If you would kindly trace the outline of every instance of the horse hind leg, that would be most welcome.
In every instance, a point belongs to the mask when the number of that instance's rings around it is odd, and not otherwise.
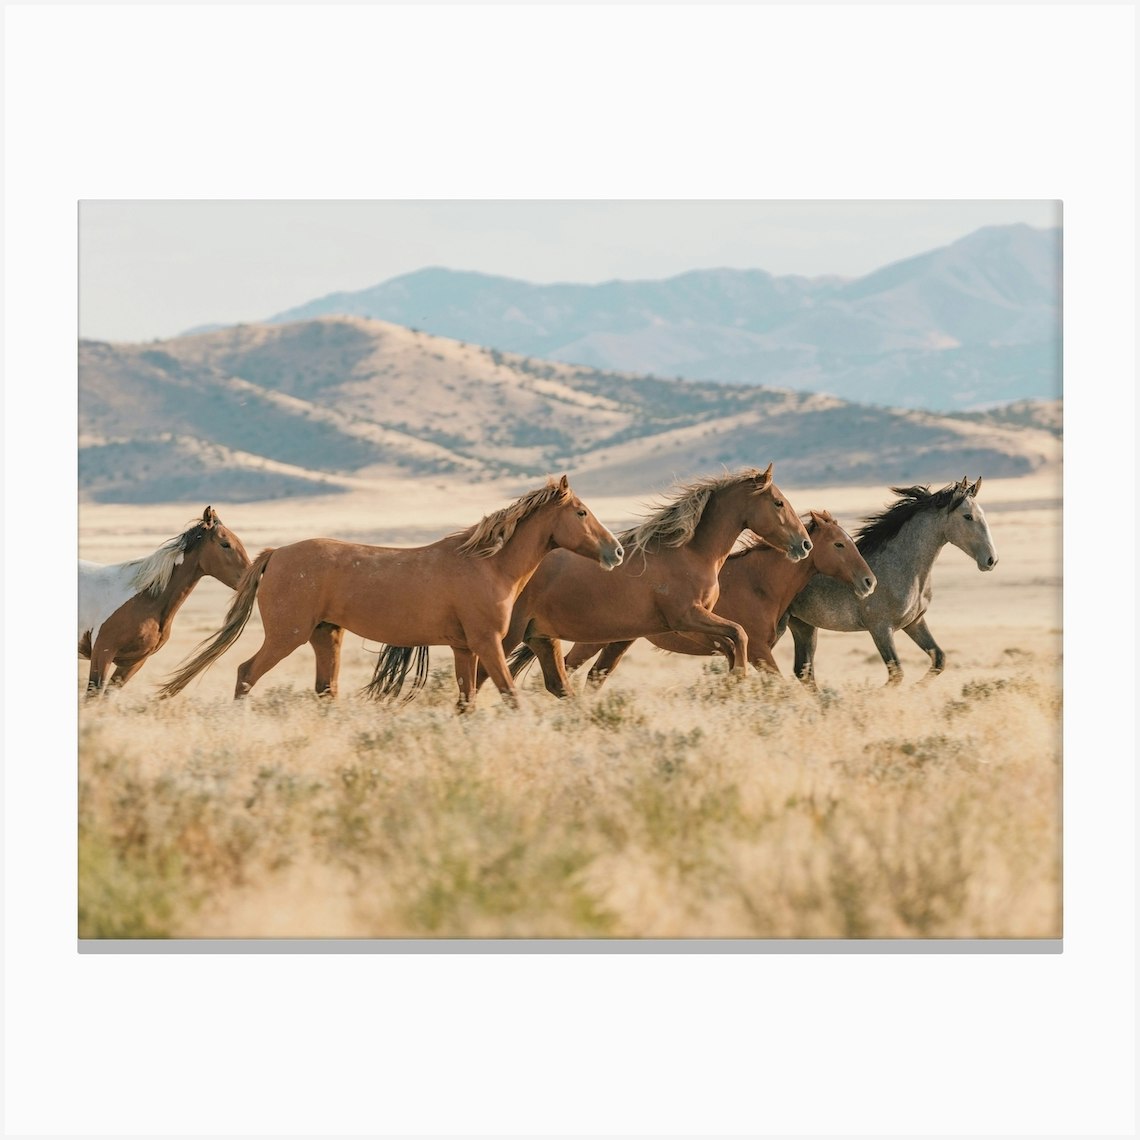
[[[542,669],[545,686],[548,692],[561,699],[571,697],[573,693],[566,670],[559,643],[553,638],[537,635],[532,635],[526,639],[526,644],[535,654]]]
[[[238,666],[234,696],[236,700],[248,695],[258,680],[277,664],[307,641],[310,636],[294,628],[288,635],[271,638],[267,637],[255,655]]]
[[[471,650],[465,648],[453,647],[454,666],[456,679],[459,691],[456,708],[457,714],[465,714],[474,711],[478,679],[480,673],[485,680],[487,673],[481,667],[479,660]]]
[[[935,641],[928,628],[924,618],[920,618],[908,626],[903,628],[903,632],[907,634],[915,644],[928,654],[931,660],[931,667],[921,680],[925,681],[931,680],[942,672],[945,666],[945,654]]]
[[[315,655],[315,690],[318,696],[333,699],[337,698],[341,647],[344,631],[342,627],[326,622],[322,622],[317,625],[309,639]]]
[[[597,660],[587,675],[587,684],[595,690],[600,688],[616,669],[621,660],[633,643],[635,639],[610,643],[604,646]]]

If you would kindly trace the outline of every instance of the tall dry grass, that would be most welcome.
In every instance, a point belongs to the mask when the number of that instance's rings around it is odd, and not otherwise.
[[[407,707],[380,707],[349,695],[334,705],[270,675],[243,703],[190,692],[167,703],[130,689],[80,709],[80,937],[554,937],[725,938],[1060,937],[1061,672],[1056,652],[1009,648],[933,681],[888,690],[876,682],[848,683],[813,697],[794,681],[728,677],[718,663],[660,656],[599,692],[560,704],[528,682],[521,711],[511,713],[490,693],[472,717],[453,715],[454,680],[439,660],[427,691]]]

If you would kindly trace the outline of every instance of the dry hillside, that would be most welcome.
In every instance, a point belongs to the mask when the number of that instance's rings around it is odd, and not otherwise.
[[[613,373],[503,353],[375,320],[327,318],[282,325],[245,325],[143,345],[80,343],[80,488],[83,498],[101,502],[252,501],[365,488],[397,475],[525,479],[568,470],[585,493],[636,493],[664,486],[675,475],[775,461],[784,480],[839,483],[942,482],[961,468],[995,477],[1027,474],[1059,458],[1058,435],[1027,416],[1019,422],[867,407],[820,395]]]

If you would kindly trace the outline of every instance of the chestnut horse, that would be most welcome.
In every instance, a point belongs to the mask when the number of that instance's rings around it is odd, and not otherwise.
[[[856,598],[865,599],[875,590],[876,578],[853,540],[827,511],[811,511],[806,528],[813,547],[806,558],[792,564],[781,552],[761,540],[729,555],[719,574],[720,595],[713,612],[740,624],[748,636],[748,661],[759,670],[779,674],[779,670],[771,651],[777,640],[777,624],[793,599],[814,575],[824,575],[850,586]],[[577,643],[564,660],[568,672],[572,672],[601,650],[601,655],[589,673],[587,682],[598,688],[617,666],[632,641],[621,641],[605,645]],[[712,656],[719,651],[706,639],[673,632],[648,637],[656,647],[682,654]],[[517,653],[511,660],[519,659],[520,666],[525,663]]]
[[[840,631],[868,630],[888,670],[888,685],[901,682],[902,672],[892,634],[901,629],[930,657],[931,665],[924,680],[940,674],[946,658],[927,627],[925,615],[932,599],[931,568],[944,545],[952,544],[974,559],[979,570],[992,571],[998,559],[985,515],[976,498],[982,483],[981,477],[972,484],[966,478],[932,493],[927,486],[892,487],[898,499],[879,514],[866,519],[856,535],[859,548],[876,575],[878,586],[872,598],[859,600],[835,582],[815,578],[795,597],[788,614],[795,645],[795,674],[806,684],[814,689],[814,658],[818,628]]]
[[[745,671],[749,640],[740,623],[712,612],[719,596],[719,573],[742,530],[752,530],[793,561],[804,559],[813,547],[805,527],[772,478],[772,464],[763,473],[754,468],[681,486],[671,500],[638,526],[621,536],[628,555],[619,573],[605,580],[587,563],[576,563],[556,552],[544,561],[515,604],[505,644],[512,649],[522,642],[542,665],[547,690],[562,698],[571,693],[558,639],[597,643],[628,640],[670,632],[702,635],[731,659],[734,670]]]
[[[565,476],[529,493],[468,529],[419,548],[384,548],[320,537],[261,552],[243,579],[222,629],[170,678],[160,691],[163,697],[173,696],[237,640],[257,600],[264,628],[264,641],[257,653],[238,668],[235,697],[244,697],[267,671],[308,640],[316,656],[316,689],[319,695],[336,696],[341,642],[345,628],[364,638],[393,645],[448,645],[453,651],[461,712],[474,705],[476,665],[482,661],[509,705],[517,702],[502,646],[514,600],[547,552],[559,548],[608,570],[622,563],[622,546],[572,492]],[[375,679],[367,691],[378,692]]]
[[[140,670],[145,661],[168,641],[175,615],[203,575],[210,575],[233,589],[251,563],[239,538],[221,523],[213,507],[207,506],[201,518],[193,521],[185,532],[172,538],[147,557],[115,565],[103,565],[81,559],[79,563],[78,653],[91,661],[87,694],[97,694],[106,684],[119,688]],[[109,680],[106,675],[113,662],[115,669]]]

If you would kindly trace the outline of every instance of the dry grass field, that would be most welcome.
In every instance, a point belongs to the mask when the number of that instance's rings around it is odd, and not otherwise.
[[[525,681],[522,710],[510,712],[487,690],[474,716],[456,718],[449,651],[433,649],[430,687],[408,706],[377,707],[354,694],[370,675],[374,648],[347,634],[339,703],[319,702],[311,691],[313,657],[306,647],[274,669],[241,705],[231,701],[234,671],[261,641],[256,616],[231,652],[175,700],[158,702],[153,688],[221,619],[231,594],[212,579],[203,582],[178,616],[172,640],[124,691],[79,708],[79,931],[81,938],[210,937],[1058,938],[1061,934],[1061,474],[1055,469],[1020,480],[987,480],[982,495],[1001,563],[985,576],[952,547],[938,559],[929,625],[949,657],[945,674],[919,685],[927,658],[900,636],[905,683],[888,691],[884,668],[867,634],[820,634],[817,698],[789,679],[729,678],[719,661],[669,656],[639,642],[605,689],[561,704],[541,690],[536,670]],[[431,483],[327,498],[215,507],[251,551],[318,534],[397,544],[423,542],[476,520],[518,493],[481,485],[454,491]],[[79,555],[108,563],[147,553],[196,514],[192,506],[83,506]],[[827,507],[849,528],[890,500],[886,487],[802,488],[783,485],[798,510]],[[639,512],[637,501],[590,498],[591,507],[615,528]],[[775,648],[781,668],[790,673],[791,638]],[[80,694],[88,663],[78,662]]]

